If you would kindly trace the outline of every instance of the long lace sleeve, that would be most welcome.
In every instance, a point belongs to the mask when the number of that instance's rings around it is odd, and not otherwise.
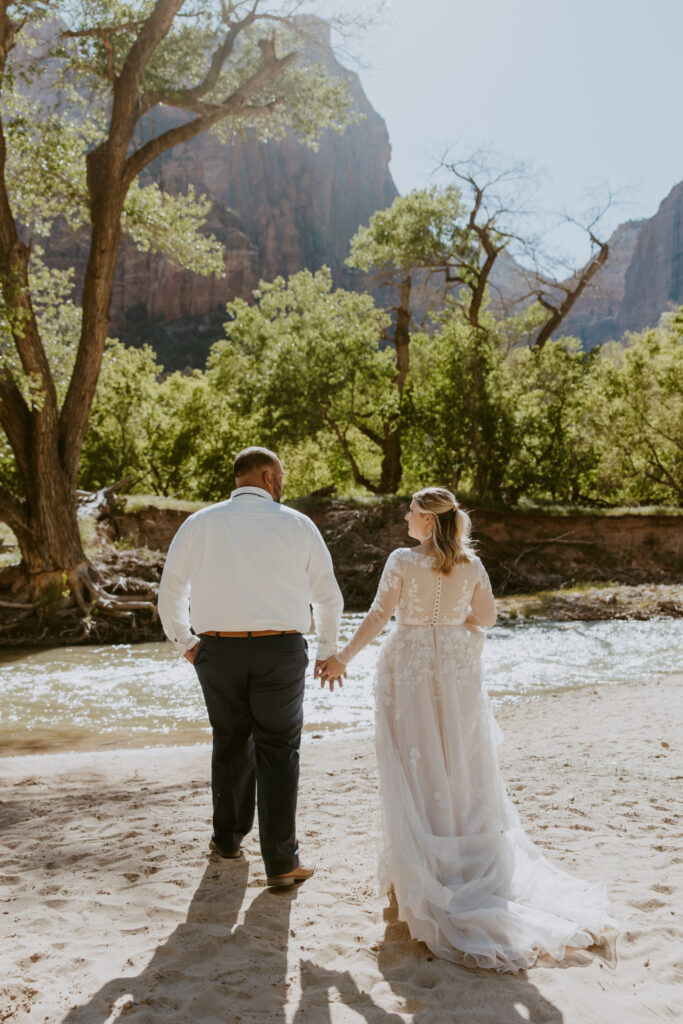
[[[401,575],[399,561],[399,551],[393,551],[385,564],[375,597],[370,609],[350,640],[337,656],[338,660],[347,664],[373,639],[379,634],[389,620],[397,605],[401,590]]]
[[[479,567],[478,581],[473,592],[470,604],[471,608],[467,621],[477,626],[490,627],[496,624],[497,613],[489,577],[483,565],[480,561]]]

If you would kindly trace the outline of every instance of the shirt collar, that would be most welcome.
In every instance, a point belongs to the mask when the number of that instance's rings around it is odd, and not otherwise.
[[[244,486],[231,491],[231,498],[245,494],[252,494],[259,497],[268,499],[272,501],[273,499],[271,494],[266,490],[262,488],[254,486]]]

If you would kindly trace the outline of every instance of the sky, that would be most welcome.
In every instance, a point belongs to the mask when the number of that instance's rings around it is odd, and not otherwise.
[[[341,60],[358,72],[369,101],[387,123],[392,147],[391,173],[401,194],[431,183],[440,156],[450,146],[453,156],[463,156],[482,148],[501,155],[503,162],[531,164],[540,177],[534,202],[547,228],[555,224],[558,211],[580,214],[609,189],[618,198],[604,225],[608,232],[624,221],[652,216],[673,186],[683,178],[683,0],[466,0],[388,0],[376,24],[342,46]],[[554,233],[552,243],[580,264],[589,254],[584,233],[565,227]]]

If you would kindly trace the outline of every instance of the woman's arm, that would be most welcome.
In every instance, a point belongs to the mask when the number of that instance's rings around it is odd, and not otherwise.
[[[497,613],[489,577],[481,562],[479,562],[479,578],[473,592],[470,604],[470,611],[465,621],[465,625],[479,627],[492,627],[496,623]]]
[[[373,639],[377,636],[388,622],[398,603],[401,590],[401,577],[399,561],[399,551],[393,551],[385,564],[375,597],[369,611],[356,630],[352,638],[335,658],[345,666]]]

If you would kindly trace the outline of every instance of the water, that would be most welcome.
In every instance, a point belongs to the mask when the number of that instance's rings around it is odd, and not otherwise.
[[[43,651],[3,653],[0,657],[0,752],[7,754],[48,750],[203,742],[210,738],[201,691],[191,665],[178,657],[169,643],[149,643],[137,645],[63,648]],[[683,629],[679,620],[655,619],[648,621],[622,621],[518,624],[497,627],[489,632],[484,654],[487,685],[494,702],[535,698],[562,690],[658,678],[674,673],[683,662]],[[319,734],[334,730],[365,730],[373,727],[372,677],[380,638],[354,659],[344,688],[331,693],[313,680],[311,663],[305,701],[306,731]],[[349,638],[361,616],[343,616],[342,640]],[[315,638],[309,637],[312,652]]]

